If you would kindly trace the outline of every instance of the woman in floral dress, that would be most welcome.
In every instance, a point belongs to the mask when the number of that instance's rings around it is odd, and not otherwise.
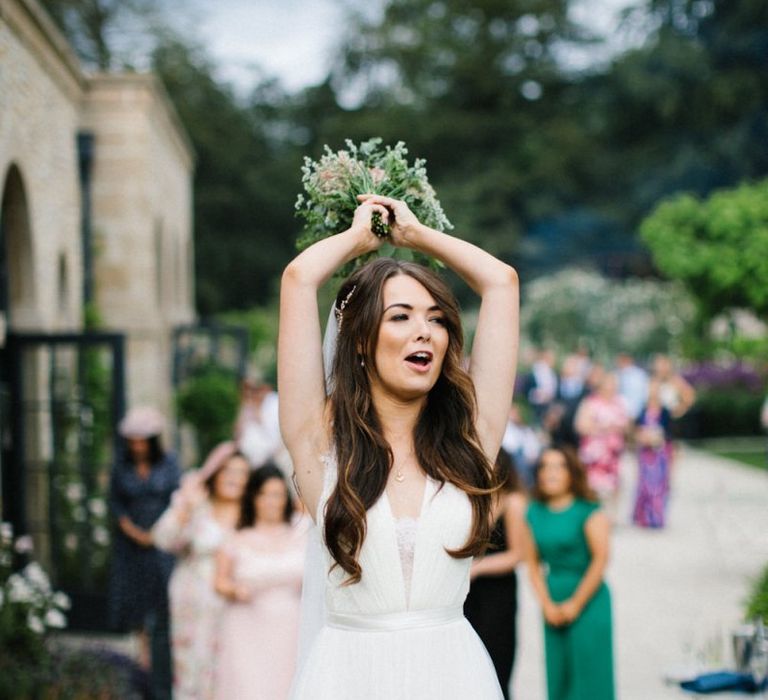
[[[171,505],[154,527],[152,533],[156,546],[177,555],[177,564],[170,581],[171,627],[174,668],[174,700],[210,700],[213,696],[214,658],[219,622],[224,602],[215,592],[213,583],[216,553],[225,538],[235,529],[240,513],[240,501],[249,473],[249,464],[231,441],[216,447],[198,472],[187,476],[173,498]]]
[[[650,383],[648,402],[638,417],[635,437],[638,448],[638,485],[632,521],[638,526],[652,528],[662,528],[665,524],[665,513],[670,487],[670,471],[673,451],[670,431],[671,413],[661,402],[660,384],[656,381]]]
[[[575,428],[581,437],[579,455],[586,466],[589,485],[599,496],[604,503],[609,514],[615,519],[620,482],[619,477],[619,462],[625,443],[625,434],[629,426],[630,420],[624,403],[618,393],[618,381],[614,374],[608,373],[601,380],[596,391],[586,398],[579,407],[575,420]]]

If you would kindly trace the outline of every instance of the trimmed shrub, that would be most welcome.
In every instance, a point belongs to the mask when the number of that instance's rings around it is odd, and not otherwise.
[[[207,454],[217,443],[231,438],[239,404],[239,394],[237,378],[231,372],[214,366],[207,366],[198,371],[182,385],[178,392],[176,400],[177,409],[180,420],[190,424],[196,433],[199,458]]]

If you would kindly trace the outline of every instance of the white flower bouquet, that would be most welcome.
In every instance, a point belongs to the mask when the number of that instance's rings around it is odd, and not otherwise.
[[[317,162],[306,157],[302,172],[303,193],[299,194],[295,206],[297,216],[304,219],[304,230],[297,242],[297,249],[302,250],[318,241],[348,229],[358,205],[357,194],[372,193],[403,200],[423,224],[440,231],[453,229],[428,179],[424,159],[416,159],[411,165],[407,159],[408,150],[402,141],[393,146],[382,146],[382,139],[377,136],[358,145],[346,139],[346,149],[334,152],[326,144],[324,154]],[[395,248],[386,242],[378,251],[357,259],[338,272],[342,277],[372,257],[383,255],[416,261],[436,267],[442,266],[439,262],[413,251]],[[388,235],[388,227],[375,213],[372,219],[372,231],[383,239]]]

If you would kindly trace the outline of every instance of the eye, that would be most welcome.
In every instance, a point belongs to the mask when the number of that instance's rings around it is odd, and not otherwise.
[[[434,317],[429,319],[430,322],[435,323],[442,326],[446,326],[447,324],[445,317],[440,316],[438,317]]]
[[[401,314],[396,314],[392,316],[390,320],[395,321],[401,321],[408,320],[408,315],[404,313],[399,313]]]

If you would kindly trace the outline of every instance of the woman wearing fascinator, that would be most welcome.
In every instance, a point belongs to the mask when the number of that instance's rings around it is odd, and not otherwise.
[[[171,504],[152,529],[152,537],[156,547],[177,555],[176,565],[169,584],[171,615],[171,641],[174,665],[174,700],[211,700],[214,692],[214,654],[219,622],[225,601],[214,591],[215,553],[236,526],[240,516],[240,503],[250,471],[249,464],[234,442],[224,442],[214,448],[200,469],[185,475],[180,488],[174,493]]]
[[[168,641],[168,610],[167,585],[174,563],[173,557],[155,548],[150,529],[167,507],[173,492],[179,485],[180,470],[175,456],[163,449],[161,437],[165,426],[164,416],[152,406],[136,406],[119,423],[119,433],[123,439],[123,448],[110,474],[109,508],[116,525],[112,551],[109,585],[109,623],[115,631],[130,631],[138,634],[140,664],[149,670],[149,680],[153,697],[160,698],[170,697],[171,687],[170,651]]]
[[[281,429],[294,465],[297,488],[322,537],[321,572],[325,611],[320,628],[307,647],[293,686],[292,698],[399,700],[494,699],[503,697],[494,668],[482,643],[462,614],[473,557],[482,553],[490,536],[494,497],[501,485],[493,466],[503,436],[512,397],[518,340],[518,279],[513,269],[476,246],[424,226],[402,201],[376,195],[362,195],[350,229],[312,244],[289,264],[282,277],[278,361]],[[383,240],[370,228],[373,213],[389,226],[389,243],[436,258],[457,273],[482,299],[468,372],[461,367],[463,337],[457,302],[445,282],[425,267],[382,257],[362,266],[342,284],[335,301],[335,347],[327,378],[324,373],[317,291],[343,264],[380,248]]]

